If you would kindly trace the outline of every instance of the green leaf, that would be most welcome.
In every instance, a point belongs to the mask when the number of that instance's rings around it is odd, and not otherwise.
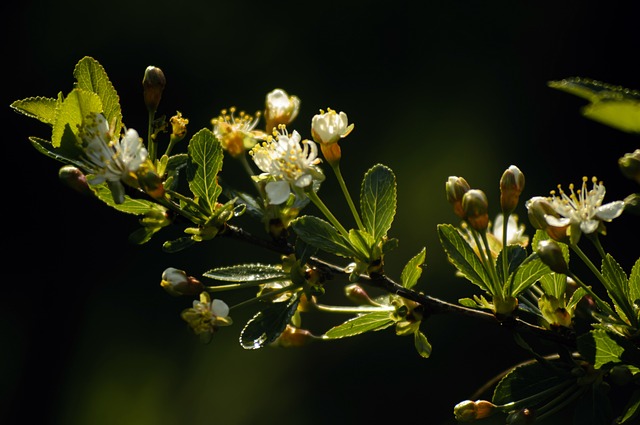
[[[575,95],[588,100],[589,104],[582,108],[582,114],[586,117],[600,123],[622,131],[633,133],[640,133],[640,92],[590,79],[574,77],[558,81],[552,81],[547,84],[551,87]]]
[[[281,279],[285,280],[289,278],[289,274],[282,270],[282,266],[256,263],[254,264],[244,264],[227,267],[223,267],[212,269],[204,273],[203,276],[215,280],[233,282],[256,282],[271,281],[275,279]]]
[[[377,164],[366,172],[362,184],[360,198],[360,205],[362,213],[362,217],[365,228],[373,237],[377,241],[381,238],[386,235],[392,224],[396,211],[396,183],[395,176],[390,168],[380,164]]]
[[[541,288],[546,295],[550,295],[557,299],[563,299],[564,295],[566,292],[567,283],[567,279],[566,275],[561,274],[552,272],[550,274],[542,276],[540,279]]]
[[[623,413],[616,423],[619,424],[631,424],[630,421],[640,416],[640,389],[636,389],[632,394],[625,408]]]
[[[164,252],[171,253],[175,253],[183,250],[193,246],[196,242],[192,237],[188,236],[189,237],[182,237],[172,241],[166,241],[162,247]]]
[[[349,258],[357,255],[351,247],[331,224],[319,218],[312,216],[303,216],[297,218],[290,223],[291,227],[298,237],[308,244],[328,253],[334,254]]]
[[[75,145],[79,127],[83,122],[84,118],[90,113],[100,113],[102,110],[102,104],[100,98],[94,93],[80,89],[74,89],[64,100],[58,109],[52,132],[52,144],[54,148],[60,147],[66,132]]]
[[[77,82],[75,87],[95,93],[101,99],[102,110],[94,112],[102,112],[109,124],[110,131],[115,135],[119,135],[122,128],[122,115],[119,101],[119,97],[115,89],[109,79],[106,72],[100,63],[87,55],[79,61],[74,70],[73,74]]]
[[[632,269],[629,278],[629,294],[628,298],[631,304],[635,303],[638,300],[640,300],[640,258],[637,259]]]
[[[631,341],[616,334],[608,332],[602,329],[596,329],[582,335],[578,339],[578,350],[589,362],[594,364],[594,367],[599,368],[608,364],[622,363],[636,368],[640,367],[640,348]]]
[[[83,168],[83,164],[76,159],[80,157],[82,151],[79,146],[74,144],[68,145],[67,144],[63,147],[56,149],[54,149],[50,141],[35,137],[29,137],[29,140],[34,148],[41,153],[52,159],[68,164],[72,164],[79,168]]]
[[[532,254],[528,257],[527,261],[522,263],[515,273],[513,281],[511,285],[511,296],[516,297],[544,276],[552,273],[549,267],[540,260],[536,254]]]
[[[501,250],[496,260],[498,277],[501,282],[506,282],[508,278],[523,262],[527,257],[526,249],[519,245],[508,245]],[[507,258],[507,276],[504,276],[504,272],[502,267],[503,257],[506,252]]]
[[[610,254],[607,254],[603,260],[602,265],[602,272],[607,291],[615,306],[619,313],[633,322],[635,319],[633,309],[629,301],[629,282],[626,273],[622,268],[613,258]]]
[[[501,379],[495,388],[492,400],[493,403],[499,405],[533,396],[550,389],[564,382],[568,383],[575,380],[574,376],[566,378],[554,373],[552,369],[536,362],[533,363],[517,366]],[[556,394],[562,392],[566,387],[560,387],[555,390]],[[553,400],[554,394],[549,394],[548,398]]]
[[[349,240],[353,249],[359,253],[358,257],[365,261],[365,262],[373,260],[373,258],[371,258],[372,252],[376,242],[370,234],[364,231],[357,229],[351,229],[349,232]]]
[[[26,99],[15,101],[9,106],[17,112],[32,118],[34,118],[46,124],[53,125],[55,120],[56,109],[59,103],[59,99],[40,97],[31,97]]]
[[[154,211],[162,213],[166,212],[165,208],[153,202],[142,199],[134,199],[125,194],[125,199],[123,203],[118,204],[114,201],[112,193],[106,183],[100,183],[102,184],[89,186],[92,190],[101,201],[121,212],[136,215],[142,215]]]
[[[426,336],[420,331],[416,331],[414,334],[414,344],[418,352],[421,357],[426,358],[430,357],[432,351],[432,347]]]
[[[282,333],[296,311],[299,301],[299,296],[297,293],[288,300],[284,302],[273,303],[258,313],[246,324],[241,333],[240,338],[240,344],[245,349],[258,349],[266,346],[277,339]]]
[[[485,269],[482,263],[475,252],[454,226],[449,224],[439,224],[437,228],[440,241],[447,255],[449,260],[456,268],[464,276],[471,282],[486,291],[490,292],[489,288],[491,287],[490,278]]]
[[[387,328],[393,324],[394,322],[389,311],[367,313],[359,316],[358,316],[332,328],[326,332],[324,336],[330,339],[335,339],[347,337],[350,337],[371,331],[378,331]]]
[[[426,248],[422,248],[422,250],[417,254],[409,260],[403,269],[401,275],[401,281],[404,288],[410,289],[416,284],[418,280],[422,273],[422,268],[425,261],[426,255]]]
[[[217,181],[217,177],[222,167],[223,155],[222,147],[215,137],[212,131],[206,128],[197,132],[191,139],[188,146],[188,152],[190,159],[187,169],[188,172],[189,186],[195,197],[196,202],[207,211],[210,216],[215,210],[216,201],[222,190]]]

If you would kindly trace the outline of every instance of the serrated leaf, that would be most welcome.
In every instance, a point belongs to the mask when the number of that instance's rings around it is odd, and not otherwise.
[[[627,404],[624,409],[624,412],[617,421],[616,423],[621,425],[626,424],[632,425],[630,421],[640,417],[640,389],[636,389],[632,394]]]
[[[77,63],[73,73],[76,83],[77,88],[95,93],[101,99],[102,110],[97,112],[102,112],[109,124],[110,131],[116,135],[120,134],[122,127],[122,116],[119,97],[115,89],[109,79],[105,70],[100,63],[91,57],[86,56]]]
[[[547,84],[551,87],[586,99],[591,103],[582,108],[581,112],[585,117],[625,132],[640,133],[640,92],[590,79],[574,77],[558,81],[552,81]]]
[[[190,159],[187,169],[188,171],[187,175],[189,182],[189,186],[196,200],[211,216],[215,210],[216,201],[222,190],[217,181],[218,175],[222,168],[223,154],[222,147],[211,130],[205,128],[197,132],[191,139],[188,146],[188,152]]]
[[[68,164],[74,165],[79,168],[83,168],[83,164],[79,161],[77,159],[80,155],[82,151],[77,145],[67,145],[58,149],[54,149],[50,141],[35,137],[29,137],[29,140],[34,148],[41,153],[52,159]]]
[[[602,272],[607,292],[614,303],[618,313],[630,320],[634,320],[635,316],[631,305],[629,302],[629,285],[627,275],[620,265],[616,262],[610,254],[607,254],[603,260],[602,265]]]
[[[497,405],[503,404],[533,396],[550,389],[564,382],[568,383],[576,380],[572,377],[561,377],[548,368],[536,362],[533,363],[517,366],[501,379],[496,387],[492,398],[492,402]],[[563,391],[564,387],[560,387],[556,390],[558,394]],[[553,394],[549,394],[549,399],[553,399]]]
[[[142,199],[135,199],[125,195],[125,199],[123,203],[118,204],[114,201],[112,193],[106,183],[100,183],[102,184],[89,186],[94,193],[101,201],[121,212],[136,215],[142,215],[154,211],[162,213],[166,211],[163,207],[153,202]]]
[[[438,224],[437,229],[440,241],[447,255],[450,262],[455,266],[457,270],[471,282],[486,291],[490,292],[489,288],[491,287],[490,278],[482,263],[474,251],[454,226],[449,224]]]
[[[362,184],[360,198],[360,206],[362,214],[362,220],[366,230],[371,234],[376,241],[386,235],[392,224],[396,211],[396,183],[395,176],[390,168],[380,164],[377,164],[366,172]]]
[[[274,279],[283,279],[285,280],[289,278],[289,274],[283,270],[281,266],[277,265],[255,263],[253,264],[244,264],[227,267],[223,267],[212,269],[204,273],[203,276],[215,280],[231,282],[256,282],[271,281]]]
[[[511,288],[511,296],[516,297],[544,276],[552,273],[549,267],[542,262],[535,254],[532,254],[533,258],[529,261],[522,263],[515,273]]]
[[[277,339],[282,333],[296,311],[299,301],[299,296],[298,293],[285,302],[272,303],[263,310],[259,312],[246,324],[241,333],[240,338],[240,344],[245,349],[258,349],[266,346]]]
[[[592,330],[588,333],[583,335],[578,338],[578,351],[597,369],[609,363],[620,363],[624,349],[620,344],[620,340],[615,339],[604,330]]]
[[[420,252],[410,259],[405,266],[402,271],[401,276],[401,281],[404,288],[410,289],[416,284],[422,273],[422,268],[425,261],[426,255],[426,248],[423,247]]]
[[[290,223],[291,227],[298,237],[308,244],[328,253],[334,254],[349,258],[356,254],[350,246],[332,225],[322,219],[312,216],[303,216],[297,218]]]
[[[429,358],[432,351],[432,347],[426,336],[420,331],[416,331],[414,334],[414,344],[416,349],[421,357],[425,358]]]
[[[387,328],[395,322],[390,316],[390,312],[386,311],[376,312],[368,313],[358,316],[332,328],[326,332],[324,336],[330,339],[335,339],[353,336],[372,331],[378,331]]]
[[[56,108],[59,104],[57,99],[42,97],[31,97],[21,100],[15,101],[9,106],[17,112],[32,118],[34,118],[46,124],[53,125],[55,121]]]
[[[508,245],[501,249],[496,260],[496,266],[498,277],[501,282],[506,282],[508,278],[523,262],[527,257],[526,249],[519,245]],[[507,276],[504,276],[504,271],[502,266],[503,262],[503,255],[507,254]]]
[[[363,259],[364,261],[368,261],[372,260],[371,255],[374,246],[376,241],[374,240],[373,236],[366,232],[358,229],[351,229],[349,232],[349,239],[352,248],[360,254],[358,257]]]
[[[76,136],[78,133],[78,128],[89,113],[100,113],[102,110],[102,104],[100,99],[97,94],[81,89],[74,89],[64,100],[58,109],[52,131],[52,138],[51,142],[53,147],[57,148],[61,146],[63,138],[66,132]]]
[[[635,301],[640,299],[640,258],[637,259],[632,269],[629,278],[629,295],[628,299],[632,305]]]
[[[552,273],[545,275],[540,278],[540,284],[541,288],[546,295],[550,295],[557,299],[562,299],[566,291],[567,281],[566,275],[561,274],[552,272]]]

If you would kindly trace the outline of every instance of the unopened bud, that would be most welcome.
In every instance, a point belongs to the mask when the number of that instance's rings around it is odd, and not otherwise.
[[[475,401],[467,400],[457,404],[454,408],[454,414],[457,421],[462,422],[473,422],[473,421],[486,418],[494,414],[497,406],[490,402],[485,400],[479,400]]]
[[[533,410],[526,408],[510,413],[507,417],[506,422],[507,425],[530,425],[535,423],[535,415]]]
[[[288,125],[297,117],[300,107],[300,99],[296,96],[289,96],[283,89],[276,89],[267,94],[265,104],[265,112],[264,117],[266,121],[266,132],[269,134],[281,124]]]
[[[546,231],[551,238],[556,241],[563,242],[568,239],[567,232],[568,226],[558,227],[550,226],[547,221],[546,216],[550,216],[559,217],[547,198],[539,196],[530,199],[526,203],[526,207],[528,211],[528,217],[529,221],[534,228]]]
[[[297,328],[291,325],[287,325],[285,329],[275,341],[271,345],[275,347],[281,347],[285,348],[296,347],[300,347],[308,344],[314,341],[315,337],[308,330],[302,329]]]
[[[558,243],[552,240],[543,240],[538,243],[536,251],[542,262],[548,266],[554,272],[563,274],[567,274],[569,270],[567,263],[564,258],[563,253]]]
[[[148,66],[145,71],[142,83],[143,85],[143,92],[145,105],[149,111],[154,113],[156,112],[161,99],[162,94],[166,84],[166,80],[164,74],[161,69],[153,66]]]
[[[618,162],[620,169],[624,176],[635,181],[640,184],[640,149],[636,149],[633,153],[628,153],[623,156]]]
[[[464,178],[455,176],[450,176],[447,181],[445,186],[447,201],[453,205],[454,213],[459,217],[463,219],[466,217],[462,208],[462,199],[465,193],[470,190],[470,186]]]
[[[93,193],[89,187],[86,177],[82,171],[76,167],[70,165],[66,165],[61,168],[60,169],[58,174],[61,181],[74,190],[82,194],[89,195],[93,195]]]
[[[500,181],[500,189],[501,193],[500,200],[503,213],[510,214],[516,207],[518,203],[520,195],[524,189],[525,181],[524,175],[517,166],[511,165],[503,174]]]
[[[351,301],[358,305],[376,305],[376,303],[371,299],[366,291],[360,285],[356,284],[350,284],[344,287],[346,297]]]
[[[486,231],[489,222],[488,211],[488,201],[484,192],[478,189],[471,189],[466,192],[462,198],[462,209],[469,224],[474,230],[481,232]]]
[[[164,270],[162,275],[161,286],[170,294],[174,296],[191,295],[196,295],[201,294],[204,290],[204,285],[193,277],[187,276],[186,272],[171,267]]]

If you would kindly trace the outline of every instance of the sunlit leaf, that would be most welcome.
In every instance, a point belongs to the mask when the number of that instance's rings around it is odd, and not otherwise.
[[[78,135],[78,128],[89,113],[100,113],[102,110],[102,104],[100,98],[96,94],[86,90],[78,89],[74,89],[64,100],[58,109],[52,131],[52,144],[54,148],[60,147],[66,131],[73,135]],[[68,138],[75,143],[75,137]]]
[[[544,276],[552,273],[549,267],[542,262],[537,256],[536,254],[532,254],[526,262],[522,263],[515,273],[511,288],[511,295],[516,297]]]
[[[386,235],[392,224],[396,211],[396,183],[395,176],[390,168],[380,164],[377,164],[366,172],[362,184],[360,198],[360,204],[362,215],[362,219],[366,230],[377,240]]]
[[[203,276],[215,280],[233,282],[253,282],[270,281],[274,279],[287,279],[290,275],[283,270],[281,266],[277,265],[255,263],[253,264],[241,264],[227,267],[223,267],[212,269],[204,273]]]
[[[325,333],[325,337],[332,339],[350,337],[371,331],[378,331],[387,328],[395,322],[390,316],[390,312],[386,311],[381,312],[376,312],[368,313],[358,316],[332,328]]]
[[[447,255],[449,260],[461,274],[465,276],[468,280],[488,292],[490,287],[490,278],[478,256],[454,226],[449,224],[438,224],[437,229],[441,244]]]
[[[432,351],[432,347],[426,336],[420,331],[416,331],[414,334],[414,344],[420,356],[426,358],[430,357]]]
[[[408,289],[411,289],[417,282],[422,273],[422,268],[425,261],[426,255],[426,248],[422,248],[422,250],[417,254],[409,260],[403,269],[401,275],[401,281],[403,286]]]
[[[355,253],[350,246],[331,224],[319,218],[312,216],[304,216],[296,219],[291,222],[291,227],[298,237],[308,244],[328,253],[334,254],[345,257],[353,257]]]
[[[31,97],[26,99],[15,101],[9,106],[17,112],[32,118],[34,118],[46,124],[53,125],[55,121],[56,108],[60,101],[57,99],[41,97]]]
[[[559,385],[566,382],[567,387],[570,381],[575,381],[574,377],[563,377],[553,372],[551,368],[545,366],[536,362],[519,366],[512,370],[500,380],[494,391],[492,402],[499,405],[533,396],[550,389],[556,387],[555,392],[549,392],[548,397],[549,400],[553,399],[555,395],[563,391],[566,388]]]
[[[197,202],[202,207],[212,216],[215,209],[216,202],[222,190],[217,181],[218,174],[222,168],[223,154],[222,147],[211,130],[204,128],[193,135],[188,146],[188,150],[190,161],[187,168],[188,173],[189,186],[194,195]]]

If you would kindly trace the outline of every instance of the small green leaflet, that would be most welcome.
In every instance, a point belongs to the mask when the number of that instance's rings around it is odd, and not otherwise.
[[[26,99],[15,101],[9,106],[15,110],[15,111],[24,115],[38,120],[45,124],[53,125],[55,121],[55,115],[57,106],[61,103],[61,99],[56,99],[41,97],[31,97]]]
[[[332,225],[322,219],[312,216],[303,216],[297,218],[291,222],[291,227],[299,238],[308,244],[322,251],[333,254],[345,257],[351,257],[357,254],[352,249],[349,243],[347,243]]]
[[[453,225],[447,224],[438,224],[437,229],[441,244],[446,252],[451,263],[471,282],[488,292],[490,287],[490,278],[477,255],[460,233]]]
[[[432,347],[426,336],[420,331],[416,331],[414,334],[414,344],[416,349],[421,357],[426,358],[430,357],[432,351]]]
[[[573,77],[557,81],[549,81],[548,86],[575,95],[587,100],[591,103],[582,108],[582,113],[585,117],[625,132],[634,133],[640,133],[640,92],[586,78]]]
[[[372,235],[376,241],[385,236],[390,228],[396,212],[396,203],[397,193],[395,176],[390,168],[380,164],[377,164],[366,172],[361,187],[360,201],[363,223],[367,232]]]
[[[223,267],[212,269],[204,273],[203,276],[215,280],[231,282],[250,282],[248,283],[273,281],[274,279],[285,280],[289,280],[289,274],[282,270],[281,266],[273,265],[254,263],[256,264],[244,264],[227,267]]]
[[[358,316],[332,328],[326,332],[324,336],[329,339],[335,339],[347,337],[350,337],[371,331],[378,331],[386,328],[392,325],[394,321],[390,316],[390,311],[383,311],[381,312],[376,312],[368,313]]]
[[[422,273],[422,268],[425,261],[426,253],[426,248],[422,248],[422,250],[412,258],[408,262],[403,269],[401,275],[401,281],[404,288],[410,289],[416,284],[418,280]]]
[[[142,215],[149,212],[156,211],[162,214],[166,212],[165,208],[153,202],[141,199],[135,199],[125,195],[125,201],[120,204],[116,204],[113,198],[112,192],[111,192],[106,183],[100,183],[102,184],[90,186],[92,190],[100,200],[119,211],[130,214],[138,215]]]
[[[196,133],[191,139],[188,146],[188,152],[190,160],[187,169],[187,175],[189,182],[189,186],[198,204],[206,210],[211,217],[215,209],[216,202],[222,190],[217,181],[218,174],[221,170],[222,166],[223,156],[222,147],[211,130],[204,128]]]
[[[246,325],[243,329],[240,336],[240,344],[245,349],[257,349],[265,347],[277,339],[282,333],[290,321],[296,310],[299,303],[299,294],[295,294],[288,301],[275,303],[271,304],[263,310],[257,313]]]

